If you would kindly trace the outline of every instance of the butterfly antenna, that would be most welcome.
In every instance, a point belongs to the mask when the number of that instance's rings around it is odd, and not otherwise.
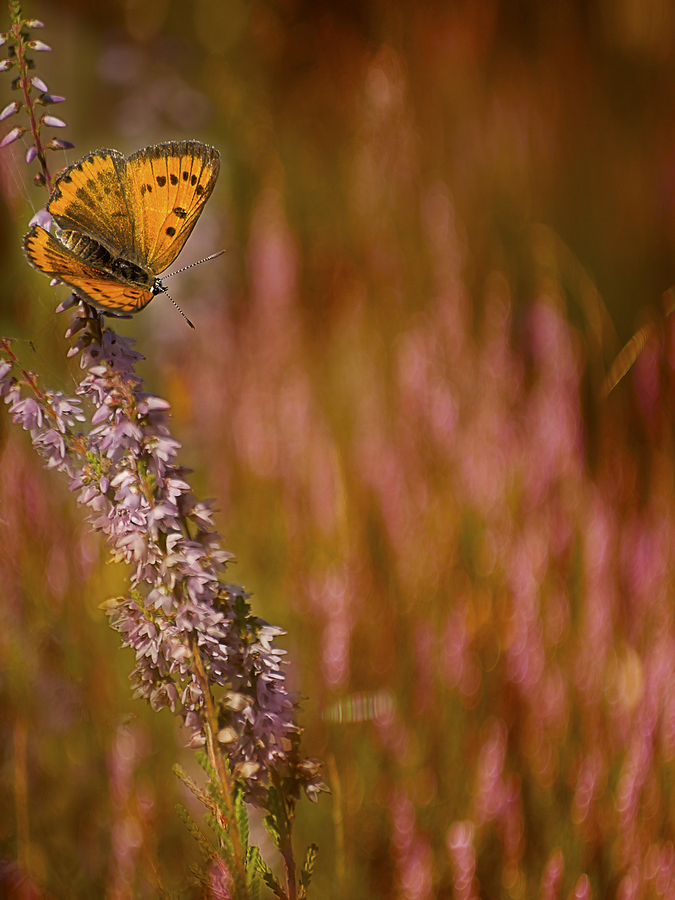
[[[195,326],[171,296],[168,291],[164,285],[160,283],[161,287],[161,291],[167,295],[173,304],[183,317],[189,326],[195,331]]]
[[[178,274],[203,263],[214,259],[222,255],[226,252],[224,249],[201,260],[194,262],[175,271],[167,274],[163,276],[162,282],[159,282],[161,289],[169,298],[173,304],[178,310],[192,329],[196,329],[194,325],[189,319],[171,296],[163,283],[164,279]]]
[[[227,250],[221,250],[207,257],[183,267],[173,272],[167,274],[162,277],[164,278],[171,277],[203,263],[215,259],[224,254]]]

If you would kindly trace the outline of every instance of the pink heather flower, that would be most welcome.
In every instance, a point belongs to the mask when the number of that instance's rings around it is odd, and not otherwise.
[[[135,780],[136,768],[144,750],[139,734],[126,727],[120,727],[114,734],[108,756],[108,765],[113,822],[111,834],[111,855],[108,888],[111,895],[122,895],[128,892],[134,881],[138,857],[141,852],[147,825],[147,816],[152,807],[152,799],[146,795],[144,804],[137,806]]]
[[[482,746],[478,756],[474,805],[474,818],[478,826],[494,820],[501,814],[506,798],[503,777],[503,772],[506,755],[507,729],[503,722],[495,720],[491,723],[490,736]]]
[[[432,897],[432,861],[433,857],[428,839],[417,829],[415,807],[411,798],[404,790],[394,789],[389,797],[389,805],[392,827],[392,847],[396,870],[396,877],[400,887],[400,894],[412,900],[421,900]]]
[[[209,874],[209,895],[210,900],[231,900],[235,895],[235,885],[231,874],[224,860],[220,859],[215,859],[211,864]]]
[[[655,843],[650,846],[644,857],[642,869],[644,879],[652,881],[657,896],[663,896],[667,894],[672,883],[675,873],[675,857],[672,841],[662,845]]]
[[[468,623],[471,615],[468,601],[456,598],[453,610],[448,614],[441,643],[441,671],[449,686],[457,688],[466,705],[471,708],[479,701],[482,684],[482,673],[476,659]]]
[[[476,856],[474,844],[475,826],[472,821],[454,822],[449,828],[446,839],[446,843],[450,857],[453,879],[454,894],[457,900],[477,900],[477,888],[475,880]]]
[[[559,895],[564,869],[564,860],[562,852],[558,847],[551,854],[544,868],[541,879],[540,900],[557,900]]]
[[[0,142],[0,148],[3,148],[16,141],[25,133],[27,129],[21,126],[16,126],[8,132]]]
[[[592,894],[590,881],[587,875],[583,874],[578,880],[570,896],[570,900],[590,900]]]
[[[17,101],[13,101],[4,108],[0,114],[0,121],[4,120],[15,114],[20,110],[21,104]]]
[[[502,810],[497,822],[497,827],[504,849],[506,860],[516,869],[524,850],[524,834],[523,815],[520,790],[521,785],[520,778],[514,774],[505,779],[504,790],[504,802]]]
[[[38,225],[46,230],[50,231],[52,224],[52,220],[48,211],[44,208],[37,210],[29,222],[29,226]]]
[[[640,839],[640,813],[643,800],[643,792],[652,773],[652,764],[654,753],[654,734],[658,724],[658,711],[655,699],[647,691],[636,715],[616,790],[616,808],[619,822],[620,851],[624,860],[636,860],[643,854]]]
[[[41,120],[44,125],[51,127],[62,128],[67,127],[67,124],[61,119],[55,116],[51,115],[44,115]]]
[[[590,816],[595,799],[600,795],[604,787],[604,779],[605,775],[603,758],[599,750],[595,750],[582,762],[577,778],[571,814],[572,820],[575,824],[580,824],[586,821]]]
[[[32,50],[38,52],[51,52],[51,47],[41,41],[37,40],[27,41],[27,47]]]
[[[641,881],[638,867],[634,864],[622,879],[618,887],[617,894],[617,900],[637,900],[642,896],[641,885]],[[575,900],[577,895],[575,894]]]

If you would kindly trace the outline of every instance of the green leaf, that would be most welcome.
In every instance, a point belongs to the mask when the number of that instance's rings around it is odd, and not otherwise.
[[[258,900],[260,889],[260,863],[262,860],[258,846],[247,847],[246,856],[246,861],[247,883],[250,900]]]
[[[197,842],[205,858],[210,860],[217,856],[215,849],[204,835],[185,807],[178,803],[176,809],[179,817],[183,822],[190,833]]]
[[[177,778],[194,794],[199,797],[201,793],[200,789],[196,784],[185,772],[180,765],[174,763],[173,771]]]
[[[207,755],[204,751],[200,750],[195,753],[196,760],[202,768],[203,768],[211,782],[217,782],[217,777],[215,772],[208,759]]]
[[[215,816],[209,812],[205,812],[205,820],[208,825],[217,836],[221,846],[221,856],[229,864],[233,861],[234,855],[234,849],[230,834],[218,822]]]
[[[236,821],[240,839],[240,843],[243,850],[248,849],[249,833],[249,827],[248,812],[243,797],[243,791],[238,787],[235,791],[234,801]]]
[[[312,875],[313,875],[314,867],[318,853],[318,846],[315,844],[310,844],[306,852],[305,859],[300,874],[300,888],[298,896],[298,900],[303,900],[307,897]]]
[[[259,875],[270,890],[281,900],[287,900],[287,896],[276,877],[263,859],[262,856],[258,855],[256,862]]]
[[[265,820],[265,826],[272,837],[276,836],[277,843],[275,843],[277,848],[288,843],[290,836],[288,825],[287,811],[283,798],[275,786],[270,786],[268,793],[268,805],[269,815]],[[270,825],[273,826],[274,831],[270,831]]]
[[[263,818],[263,824],[274,845],[278,849],[280,849],[280,837],[274,817],[271,814]]]

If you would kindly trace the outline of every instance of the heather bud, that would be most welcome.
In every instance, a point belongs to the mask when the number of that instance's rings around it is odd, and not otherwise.
[[[17,126],[10,131],[0,142],[0,148],[5,147],[12,143],[18,139],[24,134],[27,129],[21,126]]]
[[[50,215],[46,208],[41,208],[35,212],[29,222],[29,226],[38,225],[46,230],[50,230],[52,222],[51,216]]]
[[[42,124],[47,126],[61,128],[66,127],[66,123],[59,118],[51,115],[44,115],[41,120]]]
[[[62,150],[73,149],[76,145],[72,143],[61,139],[52,139],[44,147],[45,150]]]
[[[63,300],[57,307],[55,311],[57,314],[67,310],[71,308],[75,305],[80,302],[78,298],[73,294],[71,294]]]
[[[10,117],[16,113],[21,108],[22,104],[17,101],[13,101],[4,108],[0,114],[0,122]]]

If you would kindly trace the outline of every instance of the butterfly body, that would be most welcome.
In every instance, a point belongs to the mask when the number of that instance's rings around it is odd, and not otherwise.
[[[216,149],[195,141],[162,143],[139,151],[128,158],[113,150],[100,150],[87,156],[64,171],[57,179],[47,207],[55,225],[53,234],[36,224],[24,239],[25,252],[31,264],[41,271],[64,282],[82,299],[105,312],[114,313],[136,312],[146,306],[155,295],[166,290],[158,277],[178,256],[213,190],[219,172],[220,156]]]

